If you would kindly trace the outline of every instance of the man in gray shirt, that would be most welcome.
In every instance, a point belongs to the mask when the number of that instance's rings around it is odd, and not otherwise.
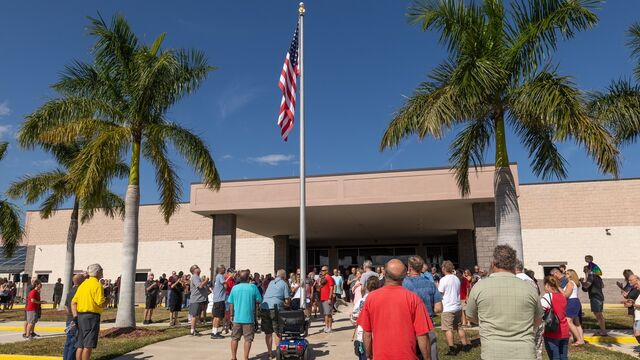
[[[542,322],[543,311],[537,294],[531,287],[514,275],[517,260],[516,251],[508,245],[499,245],[494,248],[491,275],[474,285],[469,295],[466,313],[470,320],[479,324],[481,341],[481,360],[532,360],[536,358],[534,331]]]
[[[226,269],[224,265],[219,265],[216,269],[216,275],[212,285],[212,303],[213,301],[212,314],[213,317],[211,339],[220,339],[224,337],[219,333],[222,331],[221,324],[225,316],[226,286],[226,281],[224,276]]]
[[[373,264],[371,260],[365,260],[363,263],[363,268],[365,272],[361,275],[360,282],[362,286],[361,288],[364,289],[366,288],[366,283],[370,276],[378,276],[378,274],[374,271],[373,270]]]
[[[190,267],[191,281],[190,287],[191,291],[189,309],[189,314],[191,317],[191,329],[190,334],[193,336],[200,336],[199,332],[195,329],[197,321],[199,320],[200,315],[206,304],[208,295],[208,290],[207,285],[209,280],[206,276],[200,277],[201,270],[196,264]]]

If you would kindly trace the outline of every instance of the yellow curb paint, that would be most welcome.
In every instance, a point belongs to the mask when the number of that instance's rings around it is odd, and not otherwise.
[[[43,356],[29,355],[7,354],[0,354],[0,360],[16,360],[20,359],[20,360],[24,359],[45,360],[61,360],[62,358],[63,357],[51,356]]]
[[[637,343],[637,340],[633,337],[612,337],[590,336],[586,336],[585,335],[584,340],[591,343],[617,343],[632,344]]]

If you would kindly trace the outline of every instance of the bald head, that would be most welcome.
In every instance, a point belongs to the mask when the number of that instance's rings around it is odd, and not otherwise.
[[[396,285],[400,285],[405,277],[407,273],[407,269],[403,262],[397,259],[392,259],[387,262],[384,267],[385,271],[385,279],[386,277],[385,284],[390,282]]]
[[[74,285],[79,286],[85,279],[85,278],[84,274],[77,274],[73,276],[73,280],[72,280]]]

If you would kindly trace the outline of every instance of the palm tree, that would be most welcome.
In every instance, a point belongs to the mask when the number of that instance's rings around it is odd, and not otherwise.
[[[50,218],[63,203],[70,199],[74,200],[71,214],[67,240],[65,263],[63,277],[64,283],[62,299],[65,299],[68,292],[72,285],[72,279],[75,261],[75,245],[78,232],[79,221],[83,224],[91,220],[97,211],[101,211],[108,216],[112,218],[117,214],[122,217],[124,216],[124,201],[117,195],[109,191],[108,186],[110,181],[113,176],[125,177],[128,172],[128,166],[120,162],[114,162],[111,168],[102,176],[102,185],[95,193],[83,196],[79,195],[69,171],[75,158],[82,148],[82,143],[78,142],[70,145],[62,145],[45,147],[46,150],[50,151],[60,166],[56,169],[31,176],[26,176],[11,185],[8,191],[8,195],[14,198],[24,197],[27,204],[33,204],[43,199],[40,208],[40,216],[45,219]],[[64,308],[64,302],[60,302],[60,309]]]
[[[0,198],[0,238],[2,241],[3,251],[6,257],[11,257],[15,249],[22,239],[23,229],[21,224],[20,213],[18,207],[4,199]],[[2,160],[6,154],[8,147],[8,142],[0,142],[0,160]]]
[[[640,134],[640,21],[630,27],[628,31],[629,40],[628,44],[632,51],[632,56],[637,62],[634,69],[635,83],[628,79],[622,79],[613,81],[608,87],[606,92],[597,92],[590,94],[589,101],[589,110],[593,116],[602,120],[609,124],[616,136],[617,140],[623,143],[630,143],[636,141]]]
[[[458,132],[450,147],[450,161],[459,188],[463,197],[469,194],[469,167],[481,165],[490,144],[495,144],[495,168],[494,184],[498,243],[511,245],[523,259],[520,217],[513,176],[510,169],[506,143],[507,125],[511,126],[529,152],[534,173],[544,179],[566,177],[566,162],[558,150],[556,143],[571,139],[584,147],[603,172],[618,175],[618,150],[612,138],[603,125],[588,116],[580,92],[568,77],[562,76],[546,62],[549,52],[555,49],[560,38],[572,38],[576,32],[591,28],[598,20],[592,9],[599,1],[589,0],[515,0],[506,8],[502,0],[486,0],[480,4],[458,0],[427,0],[416,2],[410,9],[409,16],[412,21],[421,25],[423,30],[434,30],[440,32],[440,41],[448,51],[450,57],[432,71],[429,81],[423,82],[392,119],[381,141],[381,150],[398,145],[406,137],[415,134],[421,139],[429,135],[440,140],[449,129]]]
[[[97,39],[93,49],[94,60],[91,64],[76,62],[68,67],[54,88],[63,94],[64,98],[53,100],[33,114],[33,122],[28,129],[40,143],[69,143],[78,138],[90,139],[68,172],[78,183],[78,194],[84,197],[100,188],[100,175],[113,159],[130,154],[128,185],[125,198],[125,213],[120,296],[116,322],[116,327],[135,327],[134,292],[138,244],[138,226],[140,161],[143,156],[155,167],[155,179],[160,192],[160,210],[167,222],[177,209],[182,192],[175,166],[169,157],[168,146],[172,146],[203,179],[203,183],[210,188],[218,189],[220,185],[219,175],[207,146],[199,136],[167,119],[167,111],[184,96],[196,90],[214,68],[208,64],[203,52],[195,50],[160,49],[166,34],[159,35],[150,46],[141,44],[123,16],[116,15],[108,25],[102,17],[90,18],[89,33]]]

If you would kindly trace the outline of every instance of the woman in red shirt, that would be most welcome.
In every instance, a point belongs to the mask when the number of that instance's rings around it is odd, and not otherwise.
[[[466,310],[468,295],[470,291],[471,287],[471,283],[466,276],[466,272],[470,272],[469,270],[465,270],[464,272],[460,269],[456,269],[456,275],[460,281],[460,297],[462,308],[462,326],[465,327],[470,326],[470,322],[466,316]]]
[[[566,314],[567,301],[561,289],[560,283],[558,279],[552,276],[546,276],[544,280],[544,287],[546,292],[542,298],[541,303],[546,313],[552,309],[559,320],[559,326],[557,330],[552,332],[545,329],[543,336],[546,350],[550,360],[568,360],[568,346],[570,334]]]

